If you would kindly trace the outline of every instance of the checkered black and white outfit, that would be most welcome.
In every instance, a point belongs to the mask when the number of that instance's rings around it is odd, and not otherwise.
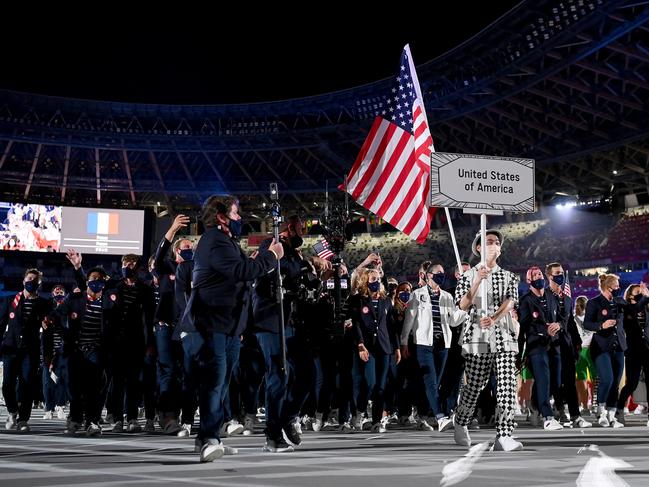
[[[479,394],[488,382],[491,372],[495,368],[497,383],[496,397],[497,405],[495,426],[497,437],[511,436],[514,428],[514,412],[516,403],[517,383],[515,359],[518,352],[517,329],[514,321],[508,313],[488,329],[482,330],[479,325],[481,302],[479,291],[471,307],[460,343],[466,360],[466,372],[467,384],[463,389],[455,415],[455,423],[466,426],[471,422]],[[518,302],[518,275],[495,266],[487,279],[487,303],[488,315],[492,316],[506,299],[511,298],[514,302]],[[479,264],[465,272],[461,278],[456,289],[455,300],[458,305],[463,297],[469,290],[479,271]]]

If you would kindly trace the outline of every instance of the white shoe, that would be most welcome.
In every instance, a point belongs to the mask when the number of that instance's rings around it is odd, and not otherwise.
[[[303,433],[302,429],[302,425],[299,419],[293,423],[295,429],[299,435],[302,435]]]
[[[224,451],[224,455],[228,456],[237,455],[239,452],[237,448],[231,447],[224,445],[223,444]]]
[[[609,427],[610,423],[607,417],[607,411],[603,408],[600,412],[598,420],[598,424],[602,427]]]
[[[182,424],[181,426],[181,430],[177,433],[177,437],[189,437],[191,434],[191,425],[189,424]]]
[[[314,432],[318,432],[322,430],[323,424],[323,414],[321,413],[316,413],[315,418],[312,422],[312,429]]]
[[[560,422],[553,418],[549,419],[544,420],[544,430],[553,431],[560,430],[564,429],[564,427]],[[504,437],[507,438],[509,437]]]
[[[18,432],[26,433],[30,431],[30,427],[27,422],[28,421],[19,421],[16,428]]]
[[[239,423],[235,420],[231,420],[222,426],[221,431],[222,436],[230,436],[243,433],[244,426]]]
[[[583,417],[579,416],[573,423],[574,426],[578,428],[587,428],[592,427],[592,423],[585,420]]]
[[[5,428],[8,430],[12,430],[16,429],[17,422],[16,419],[17,415],[15,414],[9,413],[5,424]]]
[[[43,419],[45,420],[49,420],[53,419],[53,412],[51,411],[45,411],[43,415]]]
[[[268,439],[266,439],[266,442],[262,450],[265,452],[276,453],[286,453],[294,451],[294,447],[282,439],[276,441]]]
[[[138,433],[142,431],[142,427],[140,425],[138,420],[131,420],[128,422],[128,426],[127,431],[130,433]]]
[[[313,421],[311,417],[305,414],[300,420],[300,424],[304,427],[305,430],[313,429],[312,428]]]
[[[245,436],[253,435],[254,431],[254,426],[256,417],[253,415],[246,414],[244,421],[244,426],[242,434]]]
[[[66,417],[65,410],[63,406],[56,406],[55,410],[57,415],[57,418],[60,419],[66,419]]]
[[[451,418],[445,417],[441,417],[443,418],[438,419],[438,431],[440,432],[444,432],[453,428],[453,421]]]
[[[115,433],[122,433],[124,430],[124,426],[122,421],[118,421],[114,424],[112,432]]]
[[[348,421],[346,422],[344,422],[340,427],[340,431],[344,433],[351,433],[355,431],[355,430],[352,424]],[[648,428],[649,426],[649,420],[648,422]]]
[[[510,436],[506,436],[502,437],[498,437],[495,441],[494,446],[494,451],[519,451],[523,449],[523,444],[517,441]]]
[[[200,462],[204,463],[211,462],[220,458],[225,454],[225,450],[222,443],[215,444],[213,443],[205,443],[202,447],[200,451]]]
[[[622,422],[618,421],[618,419],[614,417],[613,417],[612,421],[609,421],[610,427],[617,429],[620,428],[624,428],[625,426]]]
[[[467,426],[458,425],[453,419],[454,431],[454,439],[457,445],[471,447],[471,440]]]
[[[375,433],[385,433],[388,431],[382,422],[377,422],[379,423],[375,423],[371,428],[371,431]]]

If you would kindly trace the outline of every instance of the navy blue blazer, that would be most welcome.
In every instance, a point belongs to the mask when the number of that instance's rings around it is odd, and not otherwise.
[[[370,353],[376,350],[380,350],[386,354],[390,354],[399,348],[399,339],[394,321],[393,308],[391,301],[387,298],[380,298],[378,305],[378,314],[374,309],[371,299],[357,294],[352,296],[348,300],[348,315],[352,320],[355,339],[357,344],[363,343]]]
[[[159,288],[160,298],[154,314],[154,318],[155,322],[163,322],[171,326],[175,325],[182,315],[176,305],[175,292],[175,283],[177,264],[174,260],[167,258],[167,254],[172,245],[164,236],[156,248],[155,259],[155,271],[157,275]]]
[[[241,309],[242,289],[247,288],[247,283],[274,270],[276,263],[275,255],[268,250],[261,249],[255,260],[246,256],[237,242],[225,233],[217,226],[208,229],[202,236],[194,252],[194,266],[192,280],[192,291],[181,324],[176,330],[177,334],[210,331],[231,335],[237,332],[240,317],[236,312]]]
[[[4,299],[0,311],[0,330],[6,330],[2,340],[2,353],[14,353],[21,349],[25,349],[31,353],[38,354],[40,351],[40,334],[41,322],[50,312],[53,307],[52,302],[48,299],[39,296],[35,298],[32,310],[32,318],[28,326],[23,327],[22,318],[22,304],[25,299],[24,294],[21,292],[14,296],[10,296]]]
[[[618,351],[627,351],[627,345],[626,336],[623,325],[625,300],[618,298],[614,298],[612,302],[601,294],[587,302],[583,326],[585,329],[596,332],[594,333],[590,348],[590,353],[594,357],[604,352],[612,351],[617,338],[619,345]],[[607,329],[602,329],[602,324],[609,319],[615,319],[618,323],[614,326]]]

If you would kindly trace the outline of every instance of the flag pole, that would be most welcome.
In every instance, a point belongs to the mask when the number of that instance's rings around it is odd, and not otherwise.
[[[486,246],[486,222],[487,218],[485,213],[481,213],[480,220],[481,218],[481,253],[481,265],[486,268]],[[484,318],[488,315],[487,296],[487,283],[486,279],[483,279],[480,284],[481,304],[482,314]]]
[[[456,260],[458,273],[462,274],[461,260],[460,257],[453,226],[450,214],[448,207],[444,207],[445,212],[449,229],[451,236],[454,251]]]

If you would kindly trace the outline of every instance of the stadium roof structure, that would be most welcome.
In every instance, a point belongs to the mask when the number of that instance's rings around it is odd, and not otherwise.
[[[351,167],[390,82],[386,79],[337,92],[277,102],[223,105],[158,105],[80,100],[0,90],[0,198],[7,201],[34,201],[80,205],[126,207],[161,205],[173,208],[195,205],[212,193],[232,193],[243,196],[254,207],[267,201],[268,184],[277,181],[284,205],[315,215],[327,184],[334,189]],[[616,197],[649,192],[649,2],[616,0],[526,0],[461,45],[417,67],[436,149],[440,151],[536,158],[537,201],[550,204],[558,195],[580,198]]]

